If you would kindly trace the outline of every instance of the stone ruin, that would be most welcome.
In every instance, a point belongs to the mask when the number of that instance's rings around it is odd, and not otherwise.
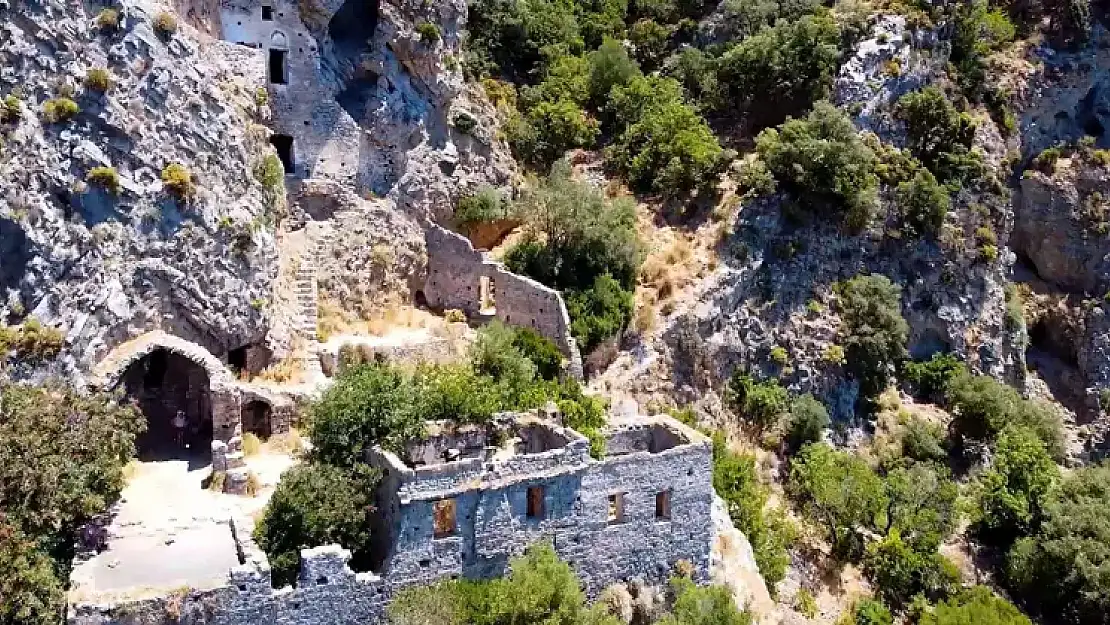
[[[558,414],[498,414],[490,426],[429,423],[427,438],[409,444],[400,456],[377,447],[367,452],[367,461],[384,473],[375,495],[381,513],[374,534],[372,572],[355,573],[349,567],[350,552],[335,544],[302,550],[296,586],[273,589],[267,559],[250,538],[250,521],[233,520],[231,526],[239,561],[222,586],[130,602],[106,604],[74,602],[67,619],[73,625],[105,625],[129,622],[182,622],[230,625],[269,623],[316,625],[383,622],[390,599],[404,588],[460,577],[483,579],[505,574],[510,559],[538,541],[547,541],[574,568],[591,599],[609,584],[633,580],[653,584],[663,583],[683,561],[699,584],[707,582],[713,541],[711,443],[705,436],[666,416],[614,418],[606,433],[606,454],[600,459],[591,458],[585,436],[558,423]],[[161,616],[173,612],[175,621]]]

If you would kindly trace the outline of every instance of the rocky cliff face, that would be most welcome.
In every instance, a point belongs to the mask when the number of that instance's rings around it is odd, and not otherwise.
[[[143,0],[126,0],[120,4],[118,27],[101,27],[85,7],[59,0],[19,1],[0,4],[0,90],[10,106],[1,129],[0,165],[0,319],[12,324],[31,314],[66,331],[68,348],[61,367],[72,370],[87,369],[109,346],[144,329],[162,327],[219,353],[262,339],[268,326],[262,313],[276,269],[273,230],[280,199],[256,180],[253,170],[268,151],[265,129],[257,126],[255,92],[261,77],[243,74],[245,52],[218,41],[199,42],[186,33],[159,35],[152,24],[160,8]],[[173,162],[186,167],[196,191],[186,198],[177,197],[161,180],[162,170]],[[69,119],[51,119],[48,111],[59,98],[70,98],[80,110]],[[99,167],[112,167],[118,174],[117,189],[90,179],[90,172]],[[94,86],[95,70],[107,70],[109,83],[105,92]]]

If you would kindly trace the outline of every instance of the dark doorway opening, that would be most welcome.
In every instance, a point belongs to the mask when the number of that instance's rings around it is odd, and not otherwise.
[[[238,376],[246,366],[247,362],[247,346],[231,349],[228,354],[228,365]]]
[[[283,50],[269,49],[269,63],[268,65],[270,82],[276,84],[287,84],[286,61],[287,51]]]
[[[145,461],[188,460],[192,469],[204,466],[210,462],[213,427],[209,377],[204,368],[190,359],[162,348],[158,348],[129,366],[121,379],[125,392],[134,402],[147,421],[147,430],[137,441],[139,459]],[[179,412],[184,425],[177,423]]]
[[[293,146],[294,140],[292,136],[280,134],[275,134],[270,137],[270,142],[274,147],[281,162],[286,175],[290,175],[295,173],[295,164]]]
[[[243,405],[241,416],[243,433],[252,433],[260,439],[265,440],[269,438],[271,434],[271,418],[272,410],[270,406],[267,402],[259,400],[254,400]]]
[[[273,21],[273,7],[267,4],[263,4],[261,8],[261,17],[263,21]]]

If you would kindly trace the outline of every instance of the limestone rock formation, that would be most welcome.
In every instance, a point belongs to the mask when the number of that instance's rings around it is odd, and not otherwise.
[[[272,231],[279,199],[257,181],[252,170],[268,152],[265,129],[256,124],[255,76],[243,75],[245,51],[218,41],[199,42],[186,32],[160,35],[152,26],[159,7],[144,0],[126,0],[120,4],[118,28],[100,27],[85,6],[54,0],[23,0],[0,5],[0,91],[13,96],[19,114],[5,117],[0,165],[0,319],[17,323],[28,313],[67,332],[63,369],[86,370],[114,344],[143,330],[160,327],[202,345],[216,354],[262,339],[267,331],[262,311],[276,268]],[[179,198],[161,180],[164,167],[176,163],[186,167],[196,192]],[[80,110],[69,119],[52,108],[66,105],[59,98],[69,98]],[[118,173],[118,188],[105,169],[100,183],[89,172],[105,166]],[[94,80],[97,69],[108,70],[106,90]]]

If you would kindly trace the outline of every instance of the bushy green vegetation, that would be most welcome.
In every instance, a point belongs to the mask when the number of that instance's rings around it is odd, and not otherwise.
[[[835,287],[842,324],[841,332],[850,372],[859,381],[861,397],[867,400],[878,396],[886,387],[896,366],[908,356],[906,346],[909,328],[901,313],[901,288],[883,275],[859,275]]]
[[[43,116],[45,120],[50,123],[60,123],[71,119],[80,113],[80,107],[71,99],[67,97],[57,97],[46,101],[43,105]]]
[[[104,32],[113,32],[119,28],[119,11],[111,8],[103,8],[97,15],[95,22],[98,29]]]
[[[942,183],[967,184],[984,177],[985,167],[980,154],[971,149],[976,126],[970,115],[959,112],[940,88],[929,86],[920,91],[908,93],[899,100],[896,107],[896,116],[906,124],[908,146],[912,154]]]
[[[507,625],[541,623],[564,625],[616,625],[621,621],[610,613],[602,602],[589,607],[579,581],[570,566],[560,560],[550,544],[538,543],[529,548],[526,553],[510,562],[508,576],[487,581],[451,580],[424,587],[416,587],[401,592],[388,608],[389,622],[394,625]],[[657,622],[663,625],[750,625],[751,616],[736,609],[729,590],[722,587],[699,587],[685,577],[677,576],[671,580],[671,610]]]
[[[372,495],[381,473],[364,464],[350,470],[322,463],[314,462],[293,467],[284,473],[254,531],[255,540],[269,558],[273,582],[278,587],[294,583],[297,578],[301,549],[327,544],[339,544],[352,551],[351,567],[356,570],[369,571],[370,519],[368,511],[373,506]]]
[[[84,82],[87,89],[103,93],[109,90],[112,85],[112,78],[110,72],[104,68],[92,68],[87,71]]]
[[[979,500],[979,534],[986,543],[1007,547],[1018,538],[1029,534],[1040,525],[1047,498],[1059,476],[1059,471],[1042,442],[1034,433],[1025,428],[1011,425],[1001,432],[996,443],[991,467],[981,478]]]
[[[843,221],[853,228],[863,227],[869,220],[877,201],[878,178],[875,173],[877,161],[875,154],[861,138],[852,123],[843,112],[827,102],[819,102],[807,118],[789,120],[779,128],[765,130],[756,138],[756,149],[782,190],[790,192],[814,214],[825,219]]]
[[[36,364],[56,357],[64,345],[65,337],[63,333],[55,328],[44,325],[33,317],[16,326],[0,325],[0,371],[10,361]]]
[[[927,401],[938,402],[943,402],[953,381],[968,373],[966,366],[954,356],[948,353],[938,352],[927,361],[905,363],[903,368],[902,379],[909,384],[915,396]]]
[[[566,292],[573,333],[586,351],[624,328],[632,317],[631,295],[642,259],[633,203],[625,200],[607,200],[599,190],[573,178],[569,164],[561,160],[552,170],[551,174],[517,204],[515,209],[528,223],[530,231],[522,241],[506,253],[505,262],[511,270],[532,277],[549,286]]]
[[[440,27],[436,24],[429,22],[422,22],[416,25],[416,32],[420,35],[421,41],[427,44],[433,44],[441,40],[442,36]]]
[[[23,115],[21,103],[18,97],[10,94],[4,97],[0,111],[0,123],[16,123],[21,120]]]
[[[115,404],[110,397],[99,394],[81,394],[60,386],[33,387],[0,380],[0,501],[4,504],[0,517],[0,565],[4,571],[0,585],[0,622],[24,625],[55,625],[65,608],[64,590],[75,543],[81,527],[95,516],[106,511],[118,498],[124,484],[123,467],[134,454],[136,437],[146,424],[132,408]]]
[[[503,193],[491,186],[483,186],[474,193],[460,198],[454,212],[455,223],[466,230],[480,224],[488,223],[508,218],[509,214],[509,205]]]
[[[752,545],[755,559],[761,575],[770,588],[784,578],[790,560],[787,549],[794,540],[796,531],[781,511],[766,509],[770,490],[759,481],[756,459],[753,455],[736,453],[730,450],[723,435],[718,433],[713,439],[713,483],[715,491],[725,501],[734,526],[744,534]]]
[[[897,189],[898,208],[903,212],[903,220],[909,235],[934,238],[939,234],[950,207],[950,200],[948,190],[937,182],[933,174],[927,170],[919,170],[911,181],[900,184]]]
[[[745,39],[722,55],[717,61],[716,79],[718,90],[714,97],[715,108],[722,113],[743,113],[750,117],[749,123],[756,129],[781,123],[787,116],[804,114],[816,101],[828,98],[840,58],[841,32],[835,20],[829,15],[804,16],[796,21],[782,21]]]
[[[948,392],[948,405],[956,412],[951,428],[955,442],[962,447],[970,441],[992,442],[1007,425],[1021,426],[1031,431],[1043,442],[1052,457],[1062,459],[1064,451],[1064,441],[1061,420],[1048,405],[1038,401],[1026,400],[1014,389],[986,376],[961,375],[950,382]]]
[[[277,192],[281,187],[285,174],[283,165],[276,154],[267,154],[255,167],[253,172],[255,177],[268,192]]]
[[[171,13],[163,11],[155,15],[152,22],[152,26],[156,34],[165,39],[169,39],[177,32],[178,26],[177,18]]]
[[[781,386],[777,380],[771,379],[757,382],[754,378],[737,370],[730,378],[727,399],[731,408],[759,429],[775,427],[789,408],[789,397],[786,389]]]
[[[1038,528],[1027,537],[1020,539],[1009,552],[1006,569],[1007,582],[1014,592],[1033,613],[1058,622],[1076,625],[1105,622],[1110,609],[1110,582],[1105,573],[1110,562],[1106,536],[1110,536],[1110,465],[1103,464],[1082,469],[1065,479],[1059,489],[1040,510],[1041,518]]]
[[[822,433],[831,424],[828,412],[824,405],[809,393],[793,399],[790,410],[790,418],[786,441],[789,449],[796,451],[808,444],[821,441]]]
[[[171,163],[164,167],[161,173],[161,178],[164,188],[179,199],[184,200],[191,198],[196,189],[191,171],[183,165],[178,163]]]
[[[120,182],[118,173],[113,167],[95,167],[89,171],[86,177],[86,181],[90,183],[101,187],[114,194],[119,192]]]
[[[937,605],[933,611],[924,613],[918,622],[921,625],[1032,625],[1030,620],[1008,601],[997,596],[987,586],[975,586],[954,597]]]

